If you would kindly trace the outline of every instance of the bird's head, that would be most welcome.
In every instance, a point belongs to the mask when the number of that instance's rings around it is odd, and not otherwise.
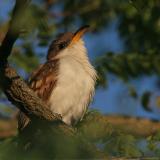
[[[81,38],[84,34],[85,33],[88,31],[89,27],[90,26],[83,26],[74,33],[68,32],[58,35],[56,39],[52,42],[49,48],[47,56],[47,60],[51,60],[60,55],[65,54],[69,54],[75,51],[76,53],[78,49],[79,48],[75,46],[79,46],[81,48],[79,49],[84,48],[84,44]]]

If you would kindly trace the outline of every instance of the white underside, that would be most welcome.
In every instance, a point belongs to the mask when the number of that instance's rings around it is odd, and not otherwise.
[[[74,123],[75,123],[81,119],[86,111],[89,102],[92,95],[94,91],[95,79],[96,74],[94,69],[91,65],[88,60],[88,58],[83,57],[84,55],[80,57],[79,58],[77,54],[77,60],[74,55],[73,57],[72,55],[66,56],[64,52],[61,58],[60,59],[59,77],[58,78],[57,84],[50,96],[49,103],[50,106],[52,111],[61,115],[64,122],[70,125]],[[64,51],[69,52],[74,54],[75,47],[79,47],[78,45],[73,47],[68,51]],[[85,51],[83,47],[80,51],[80,52]],[[80,53],[75,53],[78,54]]]

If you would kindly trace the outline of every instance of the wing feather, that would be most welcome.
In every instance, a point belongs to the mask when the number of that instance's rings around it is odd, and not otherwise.
[[[52,91],[56,85],[58,73],[58,67],[59,63],[58,60],[51,60],[53,61],[48,61],[44,64],[39,66],[31,75],[30,79],[29,80],[29,84],[30,88],[34,90],[34,91],[43,101],[47,101],[50,96]],[[18,122],[18,126],[19,130],[22,130],[28,124],[30,120],[29,119],[25,114],[26,113],[21,112],[19,113]]]
[[[42,100],[47,101],[50,96],[51,93],[53,89],[56,85],[58,73],[58,61],[56,60],[52,61],[49,61],[45,63],[45,64],[41,66],[32,74],[30,79],[29,82],[30,87],[35,91],[35,92]]]

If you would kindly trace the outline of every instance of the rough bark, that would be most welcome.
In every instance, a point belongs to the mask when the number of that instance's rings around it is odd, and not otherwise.
[[[23,14],[28,6],[29,0],[17,0],[13,11],[13,14],[8,31],[0,47],[0,83],[1,87],[8,98],[13,104],[25,113],[28,117],[33,118],[37,117],[35,118],[45,119],[50,121],[57,120],[61,120],[61,116],[57,114],[53,114],[44,103],[41,99],[37,97],[34,93],[20,77],[13,68],[8,65],[7,59],[10,54],[14,43],[18,37],[22,28],[24,24],[25,23],[21,20],[23,15]],[[18,27],[17,27],[16,23],[19,23]]]
[[[4,67],[0,68],[0,81],[1,87],[10,101],[21,110],[29,117],[32,119],[36,117],[37,118],[43,119],[51,121],[56,120],[61,120],[61,116],[57,114],[52,113],[43,101],[35,95],[35,94],[27,85],[17,74],[15,70],[7,65]]]

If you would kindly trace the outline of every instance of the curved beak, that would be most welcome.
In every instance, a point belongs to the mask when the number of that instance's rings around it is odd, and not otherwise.
[[[75,32],[71,41],[70,44],[72,44],[78,41],[89,29],[90,28],[89,25],[85,25],[87,26],[84,26],[79,29]]]

